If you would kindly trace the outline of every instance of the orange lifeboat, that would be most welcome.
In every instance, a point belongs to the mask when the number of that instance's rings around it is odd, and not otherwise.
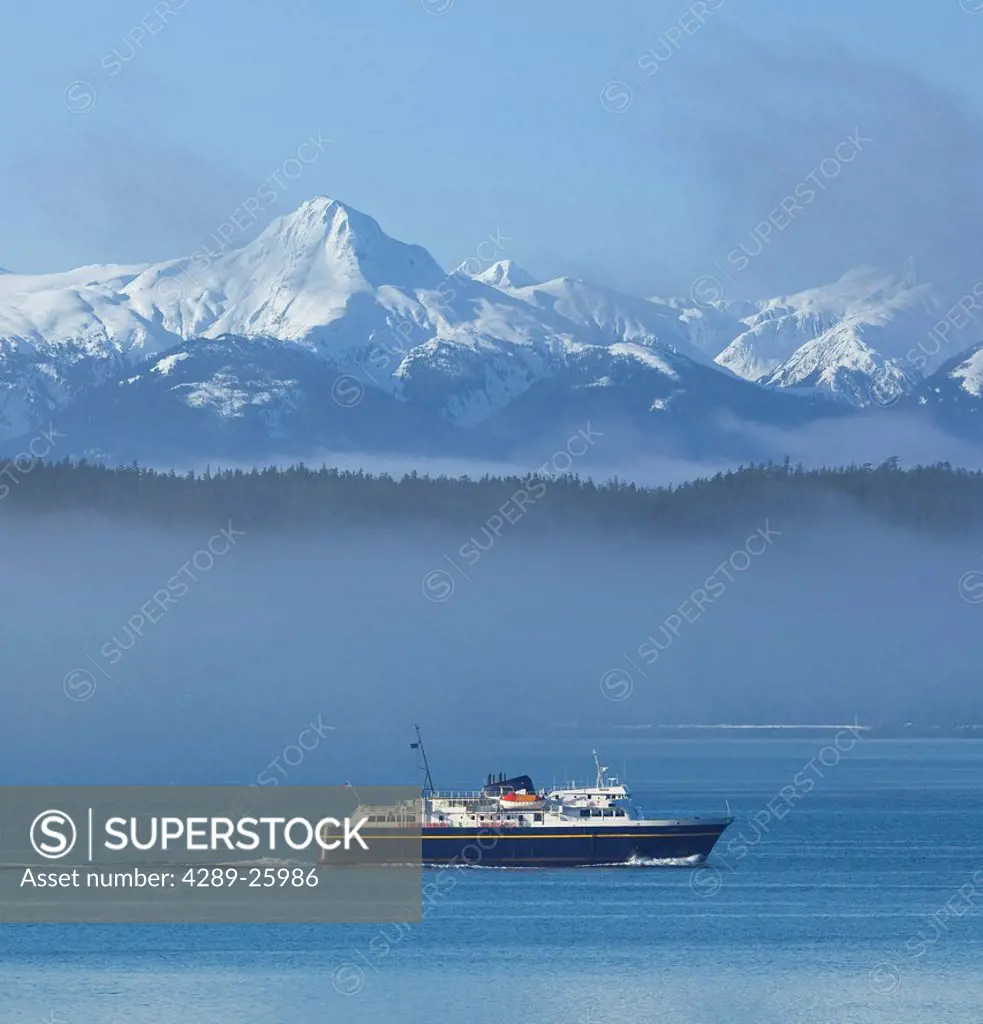
[[[515,792],[504,793],[500,798],[501,807],[512,810],[532,810],[541,809],[545,804],[545,800],[535,793]]]

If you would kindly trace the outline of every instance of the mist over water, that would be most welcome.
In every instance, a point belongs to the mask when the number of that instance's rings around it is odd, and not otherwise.
[[[249,783],[308,726],[321,721],[319,749],[279,782],[407,781],[406,742],[415,721],[432,737],[536,738],[553,729],[652,723],[781,722],[963,722],[983,719],[976,670],[980,607],[960,599],[960,576],[983,565],[983,537],[942,540],[894,531],[847,513],[819,528],[770,520],[699,542],[626,541],[582,535],[538,535],[532,513],[492,541],[480,531],[350,532],[327,538],[247,534],[197,578],[161,612],[152,599],[209,541],[209,531],[158,531],[73,516],[26,525],[9,519],[0,531],[3,671],[0,681],[0,775],[7,783]],[[733,557],[760,528],[775,535],[760,555]],[[77,675],[89,673],[96,689],[84,700]],[[623,674],[604,691],[601,678],[613,669]],[[717,595],[693,605],[698,589]],[[139,623],[141,606],[158,621]]]

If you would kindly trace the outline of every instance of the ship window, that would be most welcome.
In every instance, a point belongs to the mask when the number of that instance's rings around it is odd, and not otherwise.
[[[538,813],[534,815],[534,820],[540,823],[543,819],[543,815],[540,813]]]
[[[622,809],[618,809],[615,811],[615,815],[620,817],[624,817],[625,813]]]
[[[580,817],[587,817],[590,815],[590,811],[587,809],[581,809],[580,812]]]

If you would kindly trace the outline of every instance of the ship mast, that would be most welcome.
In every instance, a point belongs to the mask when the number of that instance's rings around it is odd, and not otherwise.
[[[411,749],[419,749],[421,754],[425,771],[425,777],[423,791],[424,797],[432,794],[434,789],[432,779],[419,725],[414,725],[417,737],[417,742],[410,744]]]
[[[607,766],[601,766],[596,749],[592,751],[594,757],[596,770],[596,777],[595,786],[599,789],[605,787],[606,783],[605,774],[607,770]]]

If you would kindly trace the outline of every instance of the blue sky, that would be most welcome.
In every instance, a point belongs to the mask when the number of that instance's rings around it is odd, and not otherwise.
[[[912,258],[933,277],[972,260],[981,210],[983,0],[831,0],[807,5],[780,0],[706,0],[701,24],[692,2],[595,2],[479,3],[475,0],[389,0],[385,5],[284,0],[273,6],[240,0],[169,0],[127,1],[77,5],[12,2],[5,11],[1,69],[0,266],[29,273],[91,263],[160,259],[190,252],[314,134],[333,141],[278,193],[269,217],[321,192],[345,200],[376,217],[390,234],[425,245],[444,266],[454,266],[495,230],[509,239],[506,254],[540,275],[569,273],[646,294],[679,290],[739,245],[752,245],[757,224],[857,127],[873,140],[815,204],[777,233],[736,290],[763,294],[820,282],[861,261],[899,267]]]

